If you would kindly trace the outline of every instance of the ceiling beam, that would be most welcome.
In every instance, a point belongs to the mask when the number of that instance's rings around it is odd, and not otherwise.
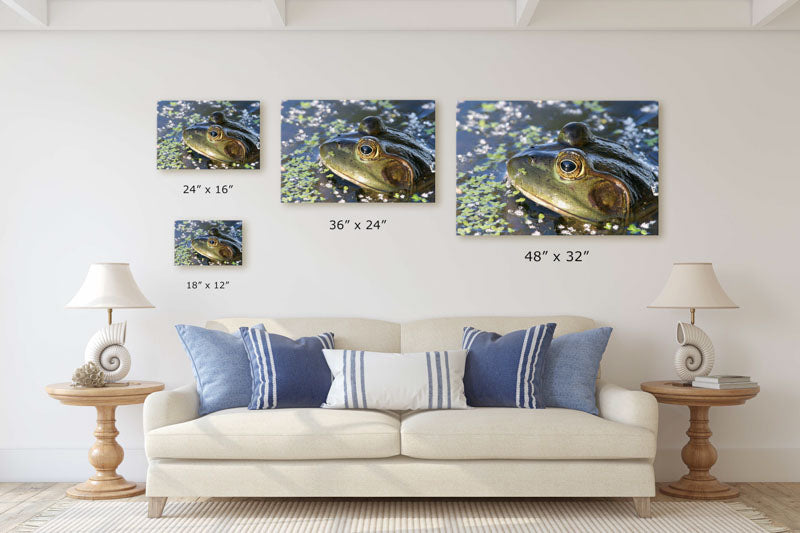
[[[271,13],[276,21],[282,26],[286,26],[286,0],[265,0],[267,3]]]
[[[516,0],[516,26],[526,27],[529,26],[533,18],[536,9],[539,3],[539,0]]]
[[[765,26],[777,18],[799,0],[752,0],[752,18],[751,22],[752,26]]]
[[[26,20],[31,23],[38,26],[48,26],[48,0],[0,0]]]

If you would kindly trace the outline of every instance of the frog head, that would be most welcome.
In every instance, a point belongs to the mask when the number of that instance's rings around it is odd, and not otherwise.
[[[206,258],[211,262],[219,264],[236,262],[242,260],[242,244],[232,237],[221,233],[217,228],[211,228],[207,235],[192,239],[191,244],[193,250],[200,255]]]
[[[228,120],[222,112],[217,111],[210,114],[209,121],[192,125],[183,130],[183,142],[194,151],[216,162],[228,164],[239,163],[249,163],[255,161],[259,158],[260,144],[258,135],[236,122]]]
[[[509,182],[525,196],[539,205],[568,217],[596,224],[608,222],[628,222],[654,207],[655,198],[652,187],[656,179],[652,169],[623,145],[595,136],[586,124],[581,122],[571,122],[562,128],[555,143],[531,146],[512,157],[507,163]]]
[[[387,127],[381,118],[369,115],[360,122],[358,131],[340,134],[320,144],[320,158],[322,163],[336,175],[362,188],[380,193],[394,193],[404,191],[412,191],[418,183],[432,175],[433,154],[426,146],[405,133]]]

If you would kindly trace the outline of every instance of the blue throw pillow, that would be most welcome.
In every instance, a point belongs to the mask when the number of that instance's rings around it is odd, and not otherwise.
[[[240,335],[188,325],[177,325],[176,329],[186,351],[190,358],[200,401],[199,414],[201,416],[224,409],[247,406],[250,400],[252,382],[248,355]],[[264,328],[263,324],[256,327]]]
[[[564,335],[554,339],[546,356],[543,377],[544,398],[546,407],[558,407],[579,410],[596,415],[600,414],[596,405],[595,385],[600,363],[612,331],[610,326]]]
[[[322,349],[334,349],[334,333],[324,333],[315,337],[305,337],[295,340],[280,335],[267,333],[265,329],[241,327],[240,331],[249,359],[252,387],[248,409],[259,409],[320,407],[326,400],[332,381],[332,374],[325,360]]]
[[[477,407],[497,407],[544,408],[542,389],[542,370],[545,355],[551,343],[556,324],[549,323],[517,331],[501,336],[496,333],[486,332],[470,327],[464,328],[462,348],[468,351],[464,380],[465,392],[468,404]]]

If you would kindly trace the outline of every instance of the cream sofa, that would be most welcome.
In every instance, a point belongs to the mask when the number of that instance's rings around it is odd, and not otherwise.
[[[651,395],[599,381],[597,395],[600,417],[568,409],[475,408],[469,410],[398,412],[366,410],[288,409],[250,411],[245,407],[220,411],[198,418],[198,397],[194,384],[150,395],[144,405],[145,448],[149,462],[147,488],[150,517],[160,517],[168,497],[632,497],[639,516],[649,516],[650,499],[655,493],[653,462],[656,450],[657,404]],[[297,319],[235,318],[210,321],[206,327],[234,332],[240,327],[264,322],[268,331],[295,338],[332,330],[337,348],[393,352],[412,352],[460,348],[462,329],[467,325],[502,334],[552,320],[557,323],[556,336],[596,327],[592,319],[567,316],[546,317],[468,317],[432,319],[400,324],[374,320],[339,318]]]

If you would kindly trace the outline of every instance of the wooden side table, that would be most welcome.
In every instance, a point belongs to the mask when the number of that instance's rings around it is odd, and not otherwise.
[[[689,406],[690,413],[690,426],[687,432],[689,441],[682,450],[681,456],[690,471],[680,479],[660,489],[667,495],[683,498],[709,500],[731,499],[738,496],[739,490],[719,481],[710,473],[710,468],[717,462],[718,453],[710,441],[712,433],[709,426],[709,411],[711,406],[726,406],[739,405],[756,396],[761,389],[757,386],[752,388],[719,390],[690,387],[675,381],[655,381],[641,383],[641,389],[654,395],[659,403]]]
[[[67,405],[94,406],[97,411],[97,423],[94,435],[97,439],[89,451],[89,461],[96,471],[87,481],[67,489],[67,495],[73,498],[90,500],[123,498],[139,495],[145,493],[145,484],[129,482],[122,476],[116,473],[116,469],[124,458],[124,449],[116,442],[116,437],[119,433],[115,425],[115,411],[117,406],[143,403],[146,397],[150,394],[164,389],[164,383],[146,381],[138,382],[131,381],[128,385],[96,388],[72,387],[70,383],[58,383],[46,386],[46,390],[49,395]]]

